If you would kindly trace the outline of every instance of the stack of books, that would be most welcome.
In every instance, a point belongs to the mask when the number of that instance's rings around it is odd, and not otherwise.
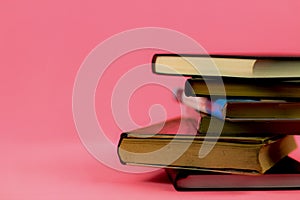
[[[177,190],[213,190],[236,189],[300,189],[300,163],[288,155],[297,148],[294,135],[300,135],[300,57],[279,57],[216,55],[188,55],[158,54],[153,57],[153,72],[162,75],[177,75],[190,76],[183,88],[178,90],[176,94],[178,100],[183,104],[192,108],[197,111],[200,119],[181,117],[147,127],[121,134],[118,149],[119,158],[123,164],[159,167],[164,167]]]

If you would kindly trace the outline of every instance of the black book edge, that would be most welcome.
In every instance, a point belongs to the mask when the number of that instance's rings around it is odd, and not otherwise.
[[[128,133],[124,132],[125,133],[121,133],[119,141],[117,147],[117,153],[120,163],[124,165],[127,165],[127,163],[122,160],[120,154],[119,150],[120,152],[120,146],[123,141],[123,139],[128,137]]]
[[[284,55],[280,54],[276,55],[277,54],[269,55],[264,54],[260,55],[256,54],[257,55],[251,54],[244,55],[240,54],[215,54],[217,53],[210,54],[188,54],[182,53],[184,54],[166,53],[159,53],[153,55],[153,61],[155,61],[157,57],[207,57],[224,58],[228,58],[247,59],[263,59],[282,60],[292,60],[299,61],[300,59],[300,55]]]

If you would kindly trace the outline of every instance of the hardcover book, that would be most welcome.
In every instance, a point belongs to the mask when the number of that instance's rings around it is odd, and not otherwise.
[[[300,118],[300,102],[290,102],[283,100],[265,100],[243,99],[220,99],[212,100],[206,97],[187,97],[181,88],[176,91],[176,99],[183,104],[192,108],[199,112],[204,113],[211,115],[220,119],[237,119],[241,118],[256,119],[261,119],[265,118],[272,119],[276,119],[280,118],[291,119]]]
[[[262,80],[240,79],[225,79],[221,82],[215,79],[209,79],[205,80],[200,78],[193,78],[187,80],[185,86],[185,96],[192,96],[217,97],[224,98],[225,95],[227,99],[228,98],[233,98],[252,99],[261,100],[259,99],[287,100],[291,100],[295,101],[300,99],[300,81],[275,81],[271,78],[268,82],[264,79]]]
[[[159,167],[177,168],[186,169],[193,169],[224,172],[251,174],[263,174],[277,162],[296,148],[296,143],[292,135],[279,135],[251,137],[242,135],[238,136],[229,136],[213,137],[196,134],[194,123],[192,119],[185,119],[177,118],[161,124],[157,124],[149,127],[122,134],[119,142],[118,153],[120,160],[123,164]],[[205,145],[214,145],[209,154],[204,157],[199,157],[199,152],[201,147],[205,148]],[[204,139],[206,143],[204,146]]]
[[[268,134],[281,134],[300,135],[300,118],[295,119],[275,118],[230,118],[223,120],[209,115],[201,114],[201,118],[199,124],[199,133],[206,134],[209,129],[211,133],[220,130],[221,130],[222,135],[238,135],[242,133],[244,134],[248,134],[249,136],[254,135],[262,135],[263,133]]]
[[[235,77],[258,78],[300,78],[300,57],[286,56],[259,56],[223,55],[219,54],[211,55],[185,54],[157,54],[153,56],[152,63],[152,69],[155,74],[172,75],[201,76],[212,76]]]
[[[277,163],[264,174],[255,176],[231,174],[226,173],[210,172],[201,171],[195,170],[171,169],[166,169],[166,173],[167,173],[175,189],[179,191],[185,191],[222,190],[283,190],[300,189],[300,163],[296,160],[290,157],[286,156]]]

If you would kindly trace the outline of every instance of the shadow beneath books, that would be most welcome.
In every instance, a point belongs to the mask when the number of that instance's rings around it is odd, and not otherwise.
[[[156,172],[158,173],[153,174],[153,176],[152,177],[145,180],[147,182],[157,183],[164,184],[171,184],[171,183],[168,176],[165,171],[166,170],[162,169],[158,171]]]

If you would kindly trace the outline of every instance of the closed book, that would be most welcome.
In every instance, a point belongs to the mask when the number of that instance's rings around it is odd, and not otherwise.
[[[195,170],[171,169],[166,169],[166,173],[167,173],[169,177],[171,182],[176,190],[181,191],[194,191],[217,190],[283,190],[300,189],[300,163],[296,160],[290,157],[286,156],[277,163],[264,174],[255,176],[249,175],[242,175],[223,173],[214,172],[210,172]]]
[[[283,100],[266,100],[244,99],[215,99],[213,100],[206,97],[189,97],[184,94],[183,89],[178,89],[176,92],[176,96],[177,100],[183,104],[192,108],[202,113],[205,113],[221,119],[257,118],[261,119],[263,118],[276,119],[280,118],[291,119],[300,118],[300,102],[290,102]]]
[[[201,55],[197,54],[154,54],[152,61],[152,68],[154,73],[166,75],[179,75],[208,77],[215,76],[231,77],[264,78],[300,78],[300,57],[294,56],[288,56],[282,55],[278,56],[274,55],[229,55],[215,54],[211,55],[205,54]]]
[[[282,158],[291,152],[296,149],[296,143],[292,135],[279,135],[251,137],[242,135],[238,136],[207,136],[196,134],[191,124],[195,124],[189,119],[185,119],[177,118],[163,123],[133,131],[124,133],[121,135],[118,148],[118,153],[120,160],[123,164],[132,165],[175,168],[205,170],[212,171],[224,171],[233,173],[254,174],[263,174],[277,162]],[[213,146],[205,157],[199,155],[200,148],[205,148]]]
[[[276,81],[272,79],[267,80],[265,79],[256,80],[248,79],[223,79],[223,81],[216,79],[209,79],[193,78],[187,80],[185,84],[185,96],[199,96],[219,98],[233,98],[252,99],[261,100],[259,99],[287,100],[291,100],[295,101],[300,99],[300,81]]]
[[[281,134],[300,135],[300,118],[295,119],[275,118],[232,118],[223,120],[209,115],[202,114],[199,124],[199,133],[205,134],[209,132],[219,132],[223,135],[238,135],[242,133],[252,135],[273,134]]]

